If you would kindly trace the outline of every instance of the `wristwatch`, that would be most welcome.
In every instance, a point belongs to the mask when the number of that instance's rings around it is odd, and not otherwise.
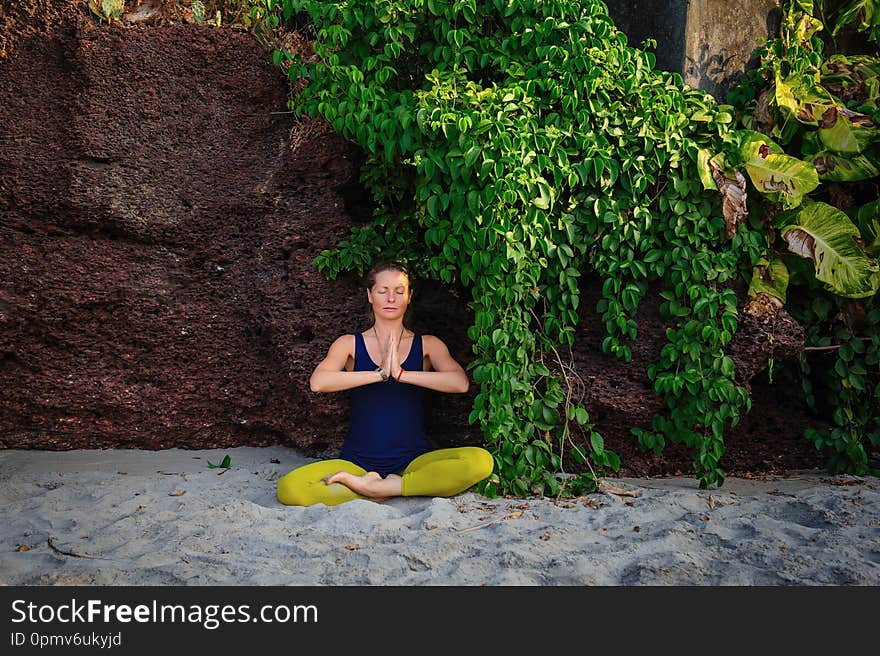
[[[386,381],[388,379],[388,375],[381,366],[375,369],[375,372],[378,373],[382,381]]]

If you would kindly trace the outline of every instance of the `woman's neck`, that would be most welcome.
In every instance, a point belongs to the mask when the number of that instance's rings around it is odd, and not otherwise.
[[[375,320],[372,328],[380,340],[387,339],[389,335],[393,335],[398,338],[405,333],[405,328],[402,320],[395,321],[381,320]]]

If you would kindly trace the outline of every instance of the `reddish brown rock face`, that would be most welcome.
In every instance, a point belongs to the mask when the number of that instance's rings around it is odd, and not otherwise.
[[[0,71],[2,153],[0,157],[0,224],[2,228],[2,412],[0,424],[3,445],[53,448],[123,446],[151,448],[294,442],[310,445],[328,441],[339,424],[339,406],[308,397],[306,378],[326,342],[325,331],[349,328],[360,307],[345,284],[325,281],[310,264],[315,255],[344,237],[350,224],[342,191],[355,180],[354,150],[333,134],[319,132],[293,152],[289,140],[295,120],[286,110],[286,81],[248,34],[178,25],[144,29],[85,29],[81,26],[21,42]]]
[[[299,122],[286,110],[287,82],[248,34],[182,24],[108,29],[78,14],[49,29],[23,31],[0,70],[0,448],[202,448],[280,444],[298,447],[313,455],[332,455],[341,444],[348,416],[345,394],[319,395],[308,391],[308,377],[336,335],[365,328],[366,296],[352,277],[328,282],[312,267],[314,257],[347,236],[351,226],[369,217],[368,201],[357,185],[359,151],[330,132]],[[690,455],[671,447],[661,458],[640,453],[628,428],[649,425],[651,413],[660,408],[644,372],[666,339],[654,305],[645,302],[633,363],[626,365],[600,353],[597,317],[586,309],[573,359],[586,384],[586,402],[609,447],[621,454],[625,473],[636,475],[690,471]],[[823,460],[799,433],[808,422],[800,408],[780,407],[764,391],[746,425],[731,435],[728,470],[820,466]],[[439,284],[423,283],[414,296],[415,329],[440,335],[463,365],[473,358],[466,333],[472,318],[465,301]],[[433,397],[430,429],[439,446],[480,442],[480,432],[466,422],[476,387],[468,395]],[[588,287],[581,308],[594,309],[598,287]],[[750,362],[767,354],[743,347]],[[743,364],[751,376],[763,367]]]

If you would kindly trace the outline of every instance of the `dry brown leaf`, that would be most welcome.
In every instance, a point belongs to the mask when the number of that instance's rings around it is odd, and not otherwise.
[[[707,514],[700,514],[699,517],[702,521],[708,521],[710,518],[711,517]]]
[[[732,238],[736,233],[738,225],[744,221],[748,213],[747,204],[746,179],[738,170],[725,171],[715,162],[710,160],[709,164],[713,178],[723,198],[722,208],[725,221],[728,238]],[[726,177],[729,173],[733,174],[734,178]]]
[[[173,491],[168,494],[168,496],[174,496],[176,497],[183,496],[186,492],[187,491],[178,489]]]
[[[544,541],[549,541],[551,536],[547,533],[539,535],[539,538]]]
[[[19,545],[17,550],[20,552],[26,552],[30,550],[30,547],[27,545]]]
[[[626,506],[633,507],[635,506],[635,502],[634,502],[630,500],[625,500],[624,502]]]
[[[356,551],[360,549],[359,545],[353,544],[349,544],[345,545],[345,548],[350,551]]]
[[[708,496],[708,505],[710,509],[714,509],[716,502],[714,496],[710,493]]]
[[[634,532],[640,532],[641,529],[640,526],[634,526],[633,529]]]
[[[524,511],[520,510],[508,514],[503,517],[506,519],[517,519],[522,516],[523,512]]]

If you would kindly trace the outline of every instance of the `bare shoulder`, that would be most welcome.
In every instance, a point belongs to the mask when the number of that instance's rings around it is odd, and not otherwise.
[[[425,334],[422,337],[423,349],[426,354],[441,349],[448,352],[448,349],[444,342],[439,338],[433,335]]]
[[[454,371],[462,369],[461,365],[453,358],[444,342],[439,338],[433,335],[423,335],[423,351],[426,362],[426,370],[432,369],[436,371]]]
[[[345,334],[335,339],[331,347],[342,347],[349,348],[353,351],[355,344],[355,334]]]
[[[329,348],[325,360],[334,363],[334,365],[339,365],[345,363],[350,357],[353,358],[355,351],[355,336],[352,334],[347,334],[336,338]]]

